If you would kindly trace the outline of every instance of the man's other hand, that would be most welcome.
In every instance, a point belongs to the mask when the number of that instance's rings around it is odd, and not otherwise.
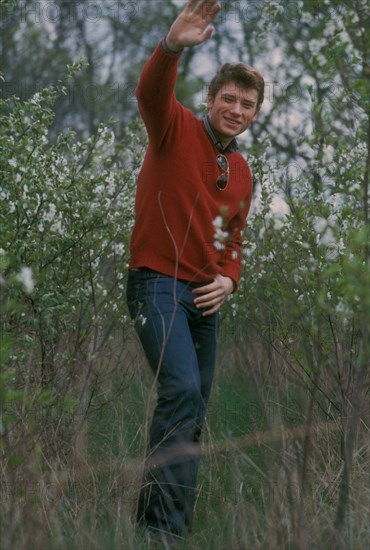
[[[218,274],[213,282],[204,286],[193,289],[193,293],[198,295],[194,302],[197,307],[205,310],[202,315],[207,316],[216,312],[225,301],[229,295],[233,292],[234,286],[233,280],[229,277],[223,277],[222,275]]]

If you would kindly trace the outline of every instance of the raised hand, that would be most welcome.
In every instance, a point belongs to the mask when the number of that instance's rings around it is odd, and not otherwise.
[[[166,38],[166,42],[169,48],[174,51],[179,51],[184,47],[197,45],[203,43],[211,37],[214,29],[210,24],[221,9],[221,7],[216,0],[202,0],[197,4],[198,0],[190,0],[172,25]]]

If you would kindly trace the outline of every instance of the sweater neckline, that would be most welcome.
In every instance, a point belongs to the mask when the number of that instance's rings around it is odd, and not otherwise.
[[[233,139],[227,147],[223,148],[221,141],[217,133],[212,126],[208,115],[205,115],[202,121],[205,128],[214,145],[218,151],[224,154],[229,154],[235,152],[239,150],[238,144],[236,138]]]

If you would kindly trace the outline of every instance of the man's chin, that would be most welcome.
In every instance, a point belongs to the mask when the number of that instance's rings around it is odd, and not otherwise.
[[[224,125],[220,133],[226,137],[231,138],[229,137],[234,137],[244,132],[246,128],[239,125],[225,124],[227,125]]]
[[[242,131],[239,127],[238,129],[227,129],[220,133],[220,136],[225,138],[228,139],[232,139],[242,133]]]

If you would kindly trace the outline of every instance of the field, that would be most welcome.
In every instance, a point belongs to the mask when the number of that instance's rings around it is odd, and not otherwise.
[[[2,169],[0,266],[1,310],[0,436],[1,550],[99,550],[145,550],[147,544],[135,529],[133,520],[150,412],[155,398],[152,380],[127,315],[125,297],[129,239],[132,227],[136,176],[147,143],[140,122],[133,123],[118,144],[111,130],[103,125],[85,141],[77,141],[73,130],[50,143],[47,137],[58,89],[46,88],[28,101],[2,101],[0,133]],[[187,542],[189,548],[216,550],[278,549],[291,550],[366,550],[369,546],[370,485],[369,480],[369,388],[370,322],[368,184],[367,151],[364,132],[359,130],[357,145],[344,142],[326,176],[330,183],[320,190],[312,184],[310,170],[282,180],[269,170],[263,142],[259,146],[258,157],[249,156],[256,184],[253,208],[245,230],[243,249],[243,274],[237,294],[223,306],[217,373],[203,437],[203,455],[198,487],[194,531]]]
[[[208,412],[196,506],[194,531],[185,547],[204,549],[265,549],[336,548],[365,550],[368,546],[368,529],[370,489],[367,466],[369,462],[368,428],[363,418],[357,434],[345,521],[338,525],[338,512],[343,462],[341,455],[342,421],[338,415],[326,415],[280,356],[266,352],[259,341],[247,339],[230,348],[220,347],[216,380]],[[148,546],[135,530],[133,521],[142,462],[147,419],[155,398],[151,376],[133,332],[128,329],[123,349],[113,362],[110,355],[97,359],[94,365],[80,364],[73,391],[82,398],[61,410],[51,401],[26,412],[21,405],[13,409],[13,426],[6,443],[13,448],[9,463],[2,463],[2,548],[105,549],[144,549]]]

